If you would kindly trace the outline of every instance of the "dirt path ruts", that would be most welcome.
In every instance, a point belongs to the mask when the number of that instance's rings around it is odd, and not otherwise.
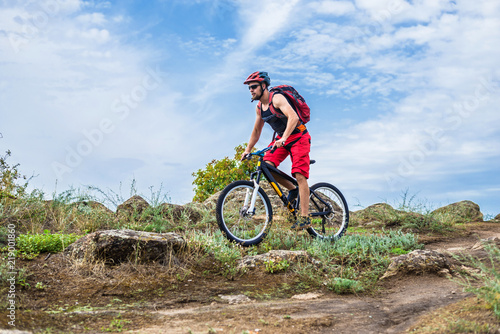
[[[351,296],[343,297],[333,296],[303,301],[291,299],[275,301],[232,305],[214,305],[170,311],[159,311],[165,320],[164,325],[156,326],[138,331],[142,333],[186,333],[190,330],[194,333],[206,333],[210,328],[227,333],[240,333],[245,330],[263,333],[400,333],[413,324],[419,316],[434,309],[454,302],[466,296],[453,281],[435,276],[427,275],[396,281],[389,281],[384,284],[395,286],[382,297],[361,297]]]
[[[163,324],[142,329],[136,333],[207,333],[210,329],[225,333],[241,333],[246,330],[250,333],[402,333],[417,322],[419,317],[436,309],[461,300],[468,296],[459,284],[447,278],[430,275],[396,277],[380,282],[384,289],[380,296],[376,297],[325,295],[313,300],[302,300],[288,299],[266,302],[255,302],[235,305],[219,304],[157,312],[164,319]],[[458,251],[471,251],[472,246],[481,239],[495,236],[500,237],[500,224],[482,224],[466,236],[453,239],[445,239],[426,245],[426,249]]]

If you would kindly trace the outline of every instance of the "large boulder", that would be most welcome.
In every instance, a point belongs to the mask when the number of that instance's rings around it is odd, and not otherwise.
[[[395,226],[408,225],[425,226],[431,223],[431,218],[425,216],[419,213],[397,210],[388,204],[384,203],[378,203],[358,211],[352,212],[350,215],[350,221],[353,225],[366,226],[385,226],[390,227]]]
[[[83,259],[91,262],[98,261],[103,261],[107,264],[116,264],[128,261],[147,262],[155,261],[163,264],[167,264],[175,258],[175,254],[183,248],[186,244],[185,240],[180,236],[174,233],[157,233],[129,230],[108,230],[106,231],[98,231],[87,235],[81,238],[65,249],[65,253],[79,259]]]
[[[477,222],[478,221],[483,222],[483,214],[481,213],[479,205],[467,200],[465,201],[457,202],[440,208],[433,211],[431,215],[435,217],[441,216],[443,218],[439,220],[444,220],[454,224],[461,223]]]
[[[193,205],[179,205],[167,203],[163,203],[161,206],[161,210],[164,217],[175,222],[177,222],[184,219],[188,219],[192,222],[197,222],[201,220],[203,216],[200,210]]]
[[[95,201],[86,200],[82,201],[76,202],[72,204],[77,210],[81,211],[85,211],[100,212],[110,215],[114,215],[114,212],[101,203]]]
[[[219,191],[213,194],[202,203],[203,207],[206,209],[213,211],[213,214],[215,214],[216,205],[219,197],[221,193],[221,191]]]
[[[118,216],[124,215],[122,216],[129,216],[133,214],[140,214],[150,206],[148,202],[140,196],[138,195],[134,195],[123,203],[117,207],[117,208],[116,212]]]

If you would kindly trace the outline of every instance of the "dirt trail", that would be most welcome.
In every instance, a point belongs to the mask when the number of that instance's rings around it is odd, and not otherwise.
[[[379,296],[373,297],[322,295],[317,298],[309,300],[286,299],[267,302],[251,302],[236,305],[218,304],[157,312],[163,319],[163,324],[140,329],[134,333],[207,333],[210,329],[225,333],[241,333],[245,331],[252,333],[403,333],[418,321],[421,316],[446,305],[459,302],[471,294],[464,293],[462,287],[457,283],[447,278],[434,275],[424,275],[416,276],[408,275],[388,279],[381,282],[384,291]],[[453,239],[435,239],[426,245],[425,249],[455,252],[474,252],[470,249],[480,240],[495,236],[500,238],[500,224],[485,224],[479,224],[466,236]]]
[[[190,330],[194,333],[206,333],[211,328],[226,333],[240,333],[245,330],[250,332],[269,333],[399,333],[415,323],[419,316],[436,308],[452,303],[465,297],[457,285],[449,280],[432,276],[422,276],[395,282],[388,282],[393,288],[381,297],[353,297],[323,296],[313,300],[300,300],[290,299],[268,302],[251,303],[236,305],[215,305],[169,311],[158,311],[164,318],[164,324],[142,329],[135,333],[186,333]]]

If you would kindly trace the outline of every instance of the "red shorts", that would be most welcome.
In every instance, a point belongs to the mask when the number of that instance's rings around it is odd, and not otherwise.
[[[310,162],[310,157],[309,157],[311,142],[311,138],[308,132],[306,134],[298,133],[290,136],[285,143],[285,146],[277,148],[274,152],[268,151],[264,157],[264,161],[272,162],[277,167],[289,155],[291,156],[292,166],[291,174],[300,173],[308,179],[309,178]],[[291,147],[287,145],[288,142],[292,142],[298,139]],[[268,146],[272,146],[273,142]]]

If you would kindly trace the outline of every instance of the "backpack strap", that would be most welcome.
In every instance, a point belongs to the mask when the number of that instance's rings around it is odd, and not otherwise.
[[[276,92],[274,91],[270,91],[269,98],[269,108],[271,112],[279,118],[282,118],[287,117],[282,113],[277,111],[272,102],[273,97]],[[283,93],[282,95],[284,96]]]
[[[298,124],[295,129],[303,133],[306,129],[306,127],[300,116],[299,116],[297,111],[286,95],[282,93],[280,93],[288,102],[292,108],[299,118]],[[282,118],[286,117],[282,112],[278,112],[272,103],[272,99],[274,95],[277,92],[273,91],[270,94],[269,104],[269,108],[273,114],[277,116],[278,118]],[[259,105],[261,109],[261,105],[259,104]]]
[[[272,103],[272,99],[274,95],[277,92],[271,92],[270,90],[269,97],[269,108],[271,112],[279,118],[283,118],[286,117],[285,115],[277,110]],[[259,115],[262,115],[262,102],[260,101],[259,100],[258,105]],[[293,107],[292,108],[293,110]]]

